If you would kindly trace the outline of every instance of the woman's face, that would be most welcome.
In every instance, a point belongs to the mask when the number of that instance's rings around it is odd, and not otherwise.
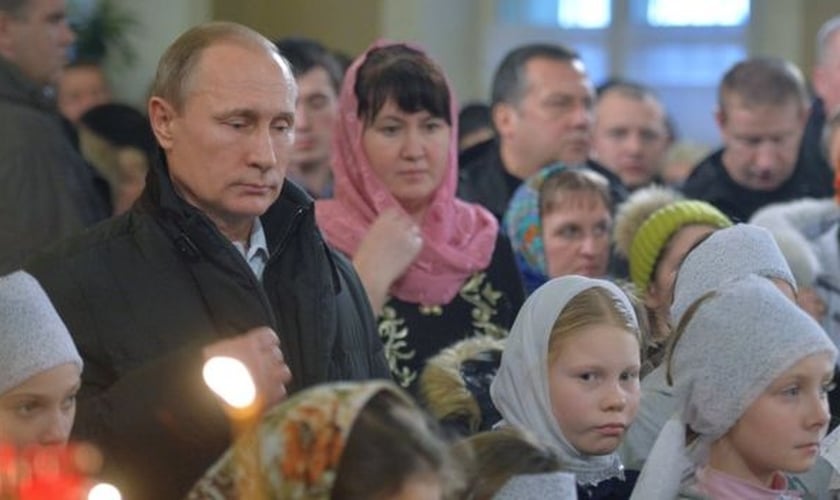
[[[549,360],[549,393],[555,419],[568,442],[582,453],[589,455],[603,455],[615,451],[635,416],[640,400],[639,374],[640,366],[639,344],[635,336],[626,330],[612,325],[601,324],[584,327],[572,335],[558,340],[551,350],[552,356]]]
[[[828,409],[827,394],[831,389],[834,366],[833,357],[827,353],[818,353],[802,359],[775,379],[770,385],[747,409],[732,428],[720,439],[712,444],[709,464],[714,468],[757,484],[767,485],[775,472],[800,473],[809,470],[820,454],[820,440],[824,437],[830,416]]]
[[[649,308],[654,310],[663,318],[668,318],[670,306],[673,299],[674,284],[678,270],[688,252],[701,240],[713,232],[716,228],[707,225],[694,224],[683,227],[673,234],[660,256],[645,298],[645,305]]]
[[[575,274],[591,277],[601,277],[606,274],[609,256],[609,237],[612,219],[608,208],[598,194],[587,192],[564,192],[553,195],[564,198],[553,210],[543,215],[541,220],[543,241],[546,260],[547,271],[549,278]]]
[[[373,171],[402,206],[412,215],[422,215],[446,175],[451,145],[451,128],[444,119],[432,116],[427,110],[409,113],[400,109],[392,99],[388,99],[372,121],[364,130],[362,138],[363,148]]]
[[[70,362],[42,372],[28,379],[19,385],[0,395],[0,442],[11,443],[21,446],[37,445],[48,446],[66,444],[73,424],[76,407],[75,397],[80,385],[80,371],[77,365]]]

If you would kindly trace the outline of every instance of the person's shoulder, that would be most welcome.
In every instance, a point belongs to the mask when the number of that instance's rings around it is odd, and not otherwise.
[[[129,212],[128,213],[103,221],[75,235],[57,242],[43,249],[31,257],[26,263],[25,268],[65,268],[86,259],[97,263],[103,256],[119,259],[119,255],[104,251],[105,247],[113,246],[121,241],[134,238],[150,222],[146,215]]]
[[[476,144],[459,153],[458,160],[461,171],[471,171],[487,162],[488,157],[492,156],[498,148],[498,141],[494,137],[486,141]]]
[[[699,162],[693,169],[683,184],[682,189],[685,195],[694,198],[703,198],[702,194],[712,187],[716,187],[722,185],[725,180],[725,171],[721,162],[722,150],[719,150],[712,153]]]

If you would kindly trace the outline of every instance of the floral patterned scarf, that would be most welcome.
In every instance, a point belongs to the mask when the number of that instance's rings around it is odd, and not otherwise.
[[[306,498],[314,500],[329,499],[337,476],[339,463],[346,443],[357,417],[373,397],[382,392],[389,392],[413,405],[409,399],[391,383],[383,381],[343,382],[321,385],[301,392],[267,412],[256,427],[247,432],[213,465],[188,494],[187,499],[248,500]]]

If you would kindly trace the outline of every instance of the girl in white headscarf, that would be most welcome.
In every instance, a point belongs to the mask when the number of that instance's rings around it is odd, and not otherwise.
[[[536,290],[528,299],[518,315],[508,338],[499,371],[491,387],[491,396],[503,419],[500,425],[508,425],[529,431],[559,456],[565,470],[575,474],[580,498],[628,498],[637,474],[626,474],[615,451],[634,416],[639,403],[639,327],[632,305],[624,292],[610,282],[571,275],[553,279]]]
[[[789,482],[786,474],[806,472],[816,463],[829,418],[826,394],[830,389],[837,350],[821,327],[767,279],[752,275],[704,296],[687,309],[677,332],[667,365],[679,408],[660,433],[642,472],[632,498],[650,500],[682,498],[695,499],[790,499],[802,497],[801,484]]]

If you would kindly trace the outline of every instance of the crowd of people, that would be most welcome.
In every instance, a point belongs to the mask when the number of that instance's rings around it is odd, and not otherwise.
[[[51,498],[77,498],[97,479],[114,484],[126,499],[382,499],[826,499],[840,495],[840,395],[833,391],[840,334],[840,175],[840,16],[826,21],[818,36],[812,96],[802,71],[781,57],[750,57],[722,74],[715,116],[723,143],[679,176],[665,166],[678,141],[667,111],[652,88],[617,77],[595,88],[581,56],[569,46],[527,43],[506,53],[495,72],[488,101],[460,107],[443,68],[421,47],[402,41],[377,41],[350,61],[312,38],[269,39],[247,27],[226,21],[201,24],[182,33],[161,56],[144,111],[115,101],[100,63],[64,58],[74,39],[63,0],[0,0],[0,412],[0,498],[25,498],[39,487]],[[254,397],[238,407],[206,381],[208,361],[230,357],[244,367]],[[97,458],[78,459],[60,481],[40,470],[47,454],[64,464],[70,446],[83,443]]]

